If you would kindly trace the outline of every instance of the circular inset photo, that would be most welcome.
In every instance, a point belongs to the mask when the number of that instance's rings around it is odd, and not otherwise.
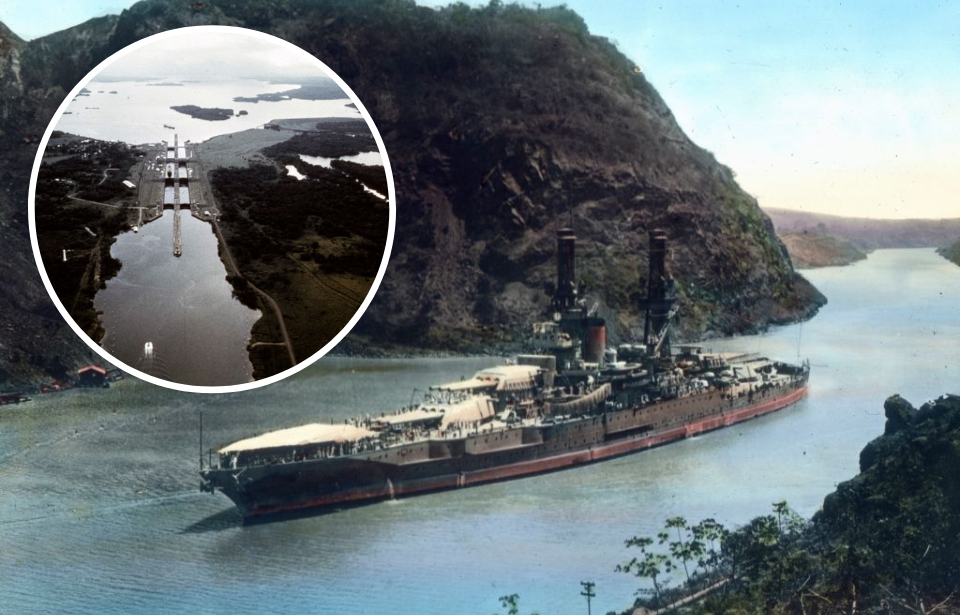
[[[376,291],[388,262],[395,222],[394,187],[387,154],[373,121],[351,89],[317,58],[278,38],[240,28],[201,26],[161,33],[133,44],[103,62],[77,86],[57,112],[42,141],[31,179],[30,210],[31,238],[41,275],[57,307],[82,338],[109,362],[151,382],[181,390],[216,392],[243,390],[272,382],[297,371],[330,350],[357,322]]]

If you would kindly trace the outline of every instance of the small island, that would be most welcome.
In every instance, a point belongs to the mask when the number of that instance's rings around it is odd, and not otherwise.
[[[196,119],[201,119],[211,121],[219,121],[226,120],[234,115],[233,109],[215,108],[204,108],[194,105],[171,106],[170,108],[178,112],[189,115]]]
[[[241,116],[248,115],[248,112],[245,110],[241,110],[237,112],[237,116]]]
[[[347,98],[346,96],[336,83],[331,80],[322,79],[303,83],[297,88],[275,93],[265,93],[250,97],[234,97],[233,102],[251,103],[255,104],[261,101],[266,102],[277,102],[290,99],[313,100],[334,100]]]

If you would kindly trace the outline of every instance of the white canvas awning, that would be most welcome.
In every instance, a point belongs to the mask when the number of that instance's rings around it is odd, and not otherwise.
[[[469,424],[478,423],[495,415],[495,410],[493,402],[490,398],[480,396],[476,396],[447,407],[440,426],[441,430],[447,429],[450,425],[458,423],[465,423]]]
[[[431,386],[431,390],[450,391],[462,391],[488,389],[493,389],[497,391],[505,391],[529,389],[535,386],[535,377],[541,370],[540,366],[528,365],[505,365],[486,369],[476,373],[472,378],[462,381]]]
[[[494,368],[490,368],[480,371],[476,376],[480,378],[496,378],[499,382],[496,390],[501,391],[521,390],[533,388],[536,384],[534,378],[540,371],[539,366],[523,365],[507,365]]]
[[[494,378],[479,378],[475,377],[461,381],[457,381],[438,385],[431,385],[430,390],[449,391],[462,391],[484,389],[497,387],[498,380]]]
[[[219,453],[230,453],[284,447],[302,446],[312,444],[354,442],[377,434],[365,428],[346,424],[325,424],[315,423],[271,432],[233,443],[219,450]]]
[[[383,424],[396,425],[401,425],[438,419],[443,415],[442,411],[431,408],[419,408],[414,410],[376,418],[375,421]]]

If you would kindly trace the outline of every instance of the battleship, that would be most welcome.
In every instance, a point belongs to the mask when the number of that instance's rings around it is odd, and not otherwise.
[[[531,324],[528,354],[520,354],[506,364],[483,369],[470,378],[431,386],[420,402],[381,416],[352,418],[338,424],[314,423],[273,431],[229,444],[200,457],[201,491],[222,492],[234,502],[248,522],[500,481],[565,469],[622,456],[708,432],[786,408],[801,400],[808,391],[809,362],[796,365],[747,354],[705,352],[699,344],[671,345],[670,330],[679,310],[673,281],[667,270],[667,237],[663,231],[650,231],[646,296],[638,305],[645,315],[643,340],[608,348],[606,323],[582,298],[576,275],[576,236],[570,228],[557,230],[557,280],[547,320]]]

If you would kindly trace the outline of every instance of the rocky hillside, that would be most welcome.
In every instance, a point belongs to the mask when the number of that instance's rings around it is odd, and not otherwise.
[[[817,232],[804,231],[799,233],[780,233],[779,237],[784,244],[794,265],[797,269],[847,265],[866,258],[866,253],[848,240]]]
[[[101,59],[139,38],[177,27],[212,23],[249,27],[283,37],[319,57],[341,75],[365,102],[386,141],[397,183],[398,225],[391,264],[378,295],[358,329],[367,339],[431,347],[465,348],[518,337],[526,318],[547,306],[545,290],[553,276],[554,227],[571,222],[581,239],[581,270],[584,284],[602,310],[616,309],[622,330],[636,328],[638,280],[646,265],[646,230],[665,227],[673,242],[670,261],[683,303],[685,335],[741,332],[812,315],[824,299],[795,271],[768,218],[736,183],[731,171],[686,138],[666,105],[640,71],[606,39],[591,36],[577,14],[565,9],[525,9],[493,3],[484,9],[419,7],[409,0],[284,0],[268,3],[243,0],[190,4],[172,0],[144,0],[117,16],[94,20],[55,35],[24,43],[8,33],[0,57],[0,131],[7,149],[0,171],[10,192],[0,219],[10,221],[4,260],[28,275],[4,288],[13,295],[35,282],[23,217],[30,164],[36,146],[22,142],[41,132],[67,90]]]
[[[48,379],[66,377],[79,364],[90,362],[96,355],[82,343],[65,323],[51,302],[37,272],[27,230],[27,186],[36,146],[33,142],[43,131],[55,106],[60,104],[66,92],[55,87],[38,87],[25,82],[23,66],[29,63],[28,45],[0,23],[0,180],[0,321],[0,390]]]

